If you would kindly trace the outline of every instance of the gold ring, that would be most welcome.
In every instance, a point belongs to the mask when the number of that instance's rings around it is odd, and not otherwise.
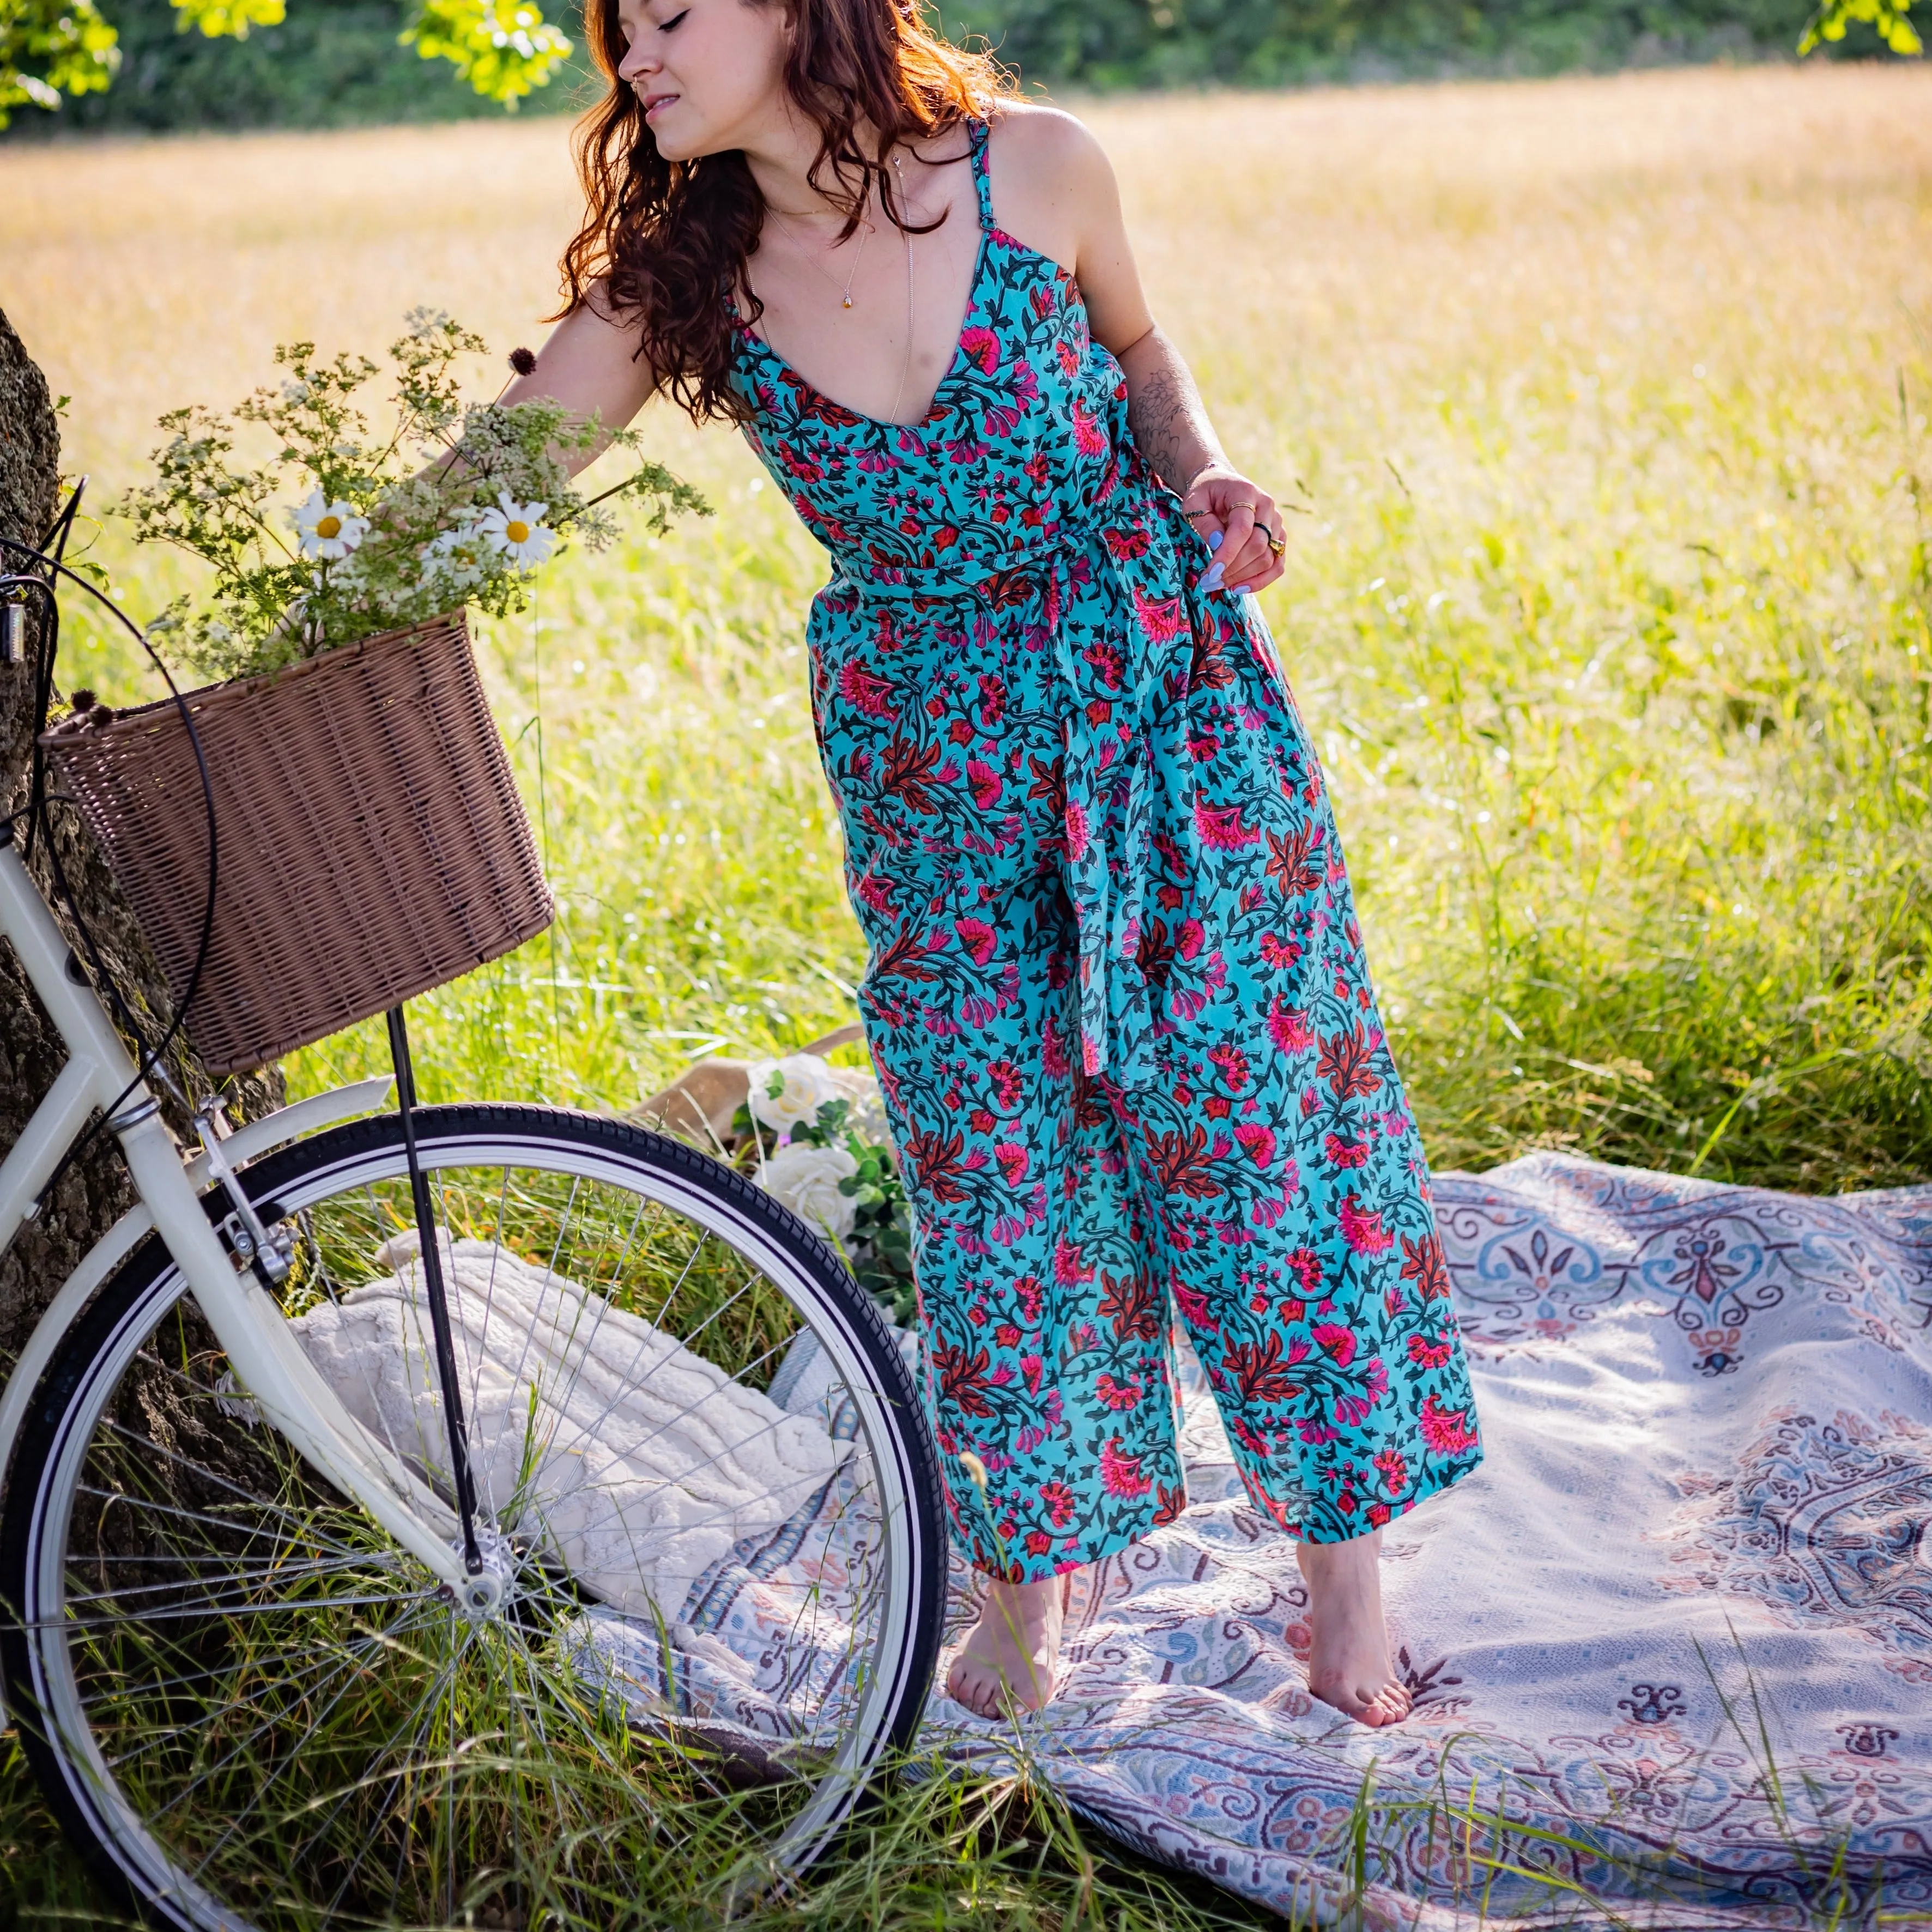
[[[1277,537],[1269,526],[1257,520],[1255,527],[1262,534],[1274,557],[1278,560],[1285,553],[1285,539]]]

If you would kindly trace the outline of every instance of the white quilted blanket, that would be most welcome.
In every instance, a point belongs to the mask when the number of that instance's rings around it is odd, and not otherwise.
[[[443,1239],[444,1270],[478,1495],[499,1517],[536,1531],[578,1579],[616,1609],[648,1618],[654,1604],[673,1616],[698,1578],[745,1538],[765,1534],[810,1504],[850,1452],[816,1420],[781,1408],[642,1320],[492,1243]],[[396,1271],[291,1323],[308,1355],[356,1418],[408,1462],[446,1486],[448,1462],[417,1237],[389,1242],[379,1258]],[[540,1524],[524,1499],[543,1498]]]

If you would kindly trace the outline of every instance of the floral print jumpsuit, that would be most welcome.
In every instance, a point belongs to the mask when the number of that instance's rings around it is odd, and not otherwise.
[[[1112,1555],[1185,1507],[1172,1332],[1177,1312],[1204,1364],[1252,1502],[1310,1540],[1346,1540],[1384,1522],[1474,1468],[1481,1451],[1419,1137],[1383,1035],[1323,777],[1252,598],[1198,588],[1209,554],[1134,446],[1120,367],[1090,335],[1080,292],[1066,271],[997,227],[980,124],[972,130],[982,236],[965,326],[927,416],[914,426],[868,419],[820,395],[748,327],[740,329],[737,378],[756,408],[746,434],[835,565],[807,630],[819,750],[844,827],[849,891],[870,949],[860,1002],[914,1206],[925,1380],[955,1533],[979,1568],[1027,1581]]]

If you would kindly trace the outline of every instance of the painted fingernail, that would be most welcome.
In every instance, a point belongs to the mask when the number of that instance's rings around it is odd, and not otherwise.
[[[1222,566],[1218,561],[1211,564],[1199,580],[1199,588],[1204,592],[1212,592],[1222,588]]]
[[[1224,539],[1224,532],[1217,529],[1209,532],[1207,539],[1208,546],[1211,552],[1216,551],[1220,548]]]

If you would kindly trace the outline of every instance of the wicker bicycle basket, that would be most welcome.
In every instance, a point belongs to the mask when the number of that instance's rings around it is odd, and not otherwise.
[[[338,648],[283,670],[194,691],[186,697],[212,782],[218,837],[216,901],[209,952],[185,1022],[197,1053],[217,1075],[256,1067],[496,958],[546,928],[554,915],[535,844],[478,676],[462,613]],[[160,962],[176,1002],[186,996],[200,942],[207,891],[208,837],[202,780],[182,712],[172,700],[117,713],[82,711],[41,739],[62,788],[76,800]]]

